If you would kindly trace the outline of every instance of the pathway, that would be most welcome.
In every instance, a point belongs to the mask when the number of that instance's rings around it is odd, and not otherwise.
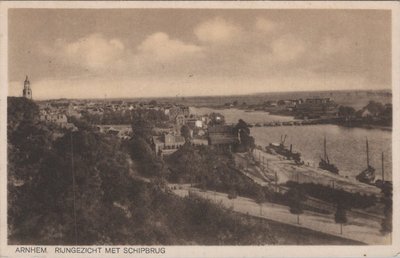
[[[335,223],[333,216],[306,211],[300,215],[300,226],[297,222],[297,215],[291,214],[287,206],[271,203],[264,203],[260,205],[255,202],[251,199],[242,197],[238,197],[235,199],[228,199],[227,194],[210,191],[203,191],[189,186],[171,185],[176,187],[172,191],[176,194],[183,197],[189,195],[189,193],[208,199],[213,202],[220,203],[227,208],[232,208],[234,211],[283,223],[298,227],[306,228],[312,230],[340,237],[358,241],[373,245],[378,245],[389,244],[389,238],[381,235],[380,230],[380,223],[376,221],[363,218],[358,218],[349,216],[347,225],[343,225],[343,234],[340,234],[340,225]]]

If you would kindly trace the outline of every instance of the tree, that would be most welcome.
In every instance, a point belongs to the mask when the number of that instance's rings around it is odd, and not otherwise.
[[[291,188],[286,194],[289,204],[289,209],[292,214],[296,214],[297,216],[297,224],[300,224],[299,215],[303,213],[303,207],[302,202],[306,200],[306,196],[304,192],[299,186],[294,186],[296,187]]]
[[[264,188],[258,187],[255,194],[255,199],[256,203],[260,204],[266,201],[265,193],[264,193],[263,189]]]
[[[180,130],[181,134],[185,139],[185,141],[189,141],[190,137],[191,137],[190,133],[190,129],[187,125],[183,125]]]
[[[222,114],[213,112],[209,116],[210,120],[209,124],[212,126],[218,125],[222,125],[225,124],[225,118]]]
[[[240,131],[244,131],[242,132],[249,135],[250,133],[250,128],[249,130],[250,126],[244,121],[245,120],[239,119],[237,124],[236,125],[234,129],[235,133],[238,133]]]
[[[393,118],[392,104],[387,104],[386,103],[385,108],[381,114],[381,118],[383,123],[387,125],[392,125],[392,116]]]
[[[239,120],[235,127],[234,128],[234,132],[236,135],[239,134],[240,142],[238,147],[237,145],[237,151],[241,152],[246,151],[252,151],[255,147],[255,142],[254,138],[250,135],[250,127],[244,120],[240,119]]]
[[[56,140],[52,138],[46,125],[39,123],[24,122],[18,122],[18,127],[12,132],[9,138],[9,188],[9,212],[10,234],[21,243],[32,243],[32,239],[36,239],[34,243],[49,244],[73,244],[77,241],[82,244],[90,244],[101,241],[105,236],[103,229],[111,218],[103,211],[112,209],[113,202],[124,198],[128,172],[127,157],[119,151],[119,142],[95,132],[89,127],[82,127],[76,132],[69,132]],[[22,173],[26,173],[27,177],[22,177]],[[76,234],[74,228],[77,228]]]
[[[132,129],[134,138],[138,138],[138,137],[142,138],[146,140],[149,140],[153,134],[153,131],[154,125],[150,120],[146,118],[145,114],[140,111],[137,111],[139,112],[133,114],[133,118]]]
[[[236,199],[238,195],[238,194],[235,188],[233,187],[231,187],[228,192],[228,196],[227,194],[228,199],[231,199],[232,201],[232,209],[234,209],[234,199]]]
[[[135,155],[137,159],[132,162],[122,147],[132,147],[133,142],[123,144],[115,138],[96,132],[89,126],[84,125],[76,132],[68,132],[56,139],[51,137],[52,130],[46,125],[33,120],[27,122],[21,114],[16,114],[15,124],[8,140],[8,240],[10,244],[27,245],[122,245],[190,244],[194,243],[210,245],[214,243],[229,244],[271,244],[275,242],[267,227],[259,222],[253,223],[203,199],[177,197],[168,192],[166,183],[161,176],[152,180],[134,179],[135,168],[140,169],[152,157],[157,161],[144,138],[138,137]],[[207,162],[191,163],[189,159],[183,161],[188,168],[192,165],[198,167]],[[22,173],[27,174],[24,178],[15,178]],[[209,156],[216,156],[204,150]]]
[[[132,138],[130,145],[130,151],[132,159],[137,162],[138,169],[141,174],[145,176],[159,176],[164,173],[163,168],[164,168],[163,161],[157,158],[150,146],[143,137]]]
[[[233,186],[228,192],[228,197],[229,199],[233,199],[237,198],[237,192],[234,188]]]
[[[18,125],[22,122],[34,122],[39,116],[39,108],[34,101],[25,98],[19,97],[8,97],[7,100],[8,105],[7,106],[7,127],[9,132],[14,131]]]
[[[179,182],[186,182],[195,183],[202,182],[204,174],[207,164],[203,161],[202,157],[194,146],[187,142],[172,155],[168,156],[167,160],[170,165],[170,169],[172,169],[170,176],[171,180]]]
[[[149,103],[149,105],[156,106],[157,105],[157,101],[153,99],[153,101],[152,99]]]
[[[346,211],[344,206],[340,200],[337,204],[337,209],[335,213],[335,221],[336,223],[340,223],[340,234],[344,233],[343,232],[343,224],[347,222],[347,220]]]
[[[282,106],[285,105],[285,100],[279,100],[277,103],[278,106]]]
[[[354,116],[356,112],[354,108],[353,107],[345,106],[340,106],[338,110],[338,113],[339,117],[344,117],[342,118],[348,119]]]
[[[256,193],[255,199],[256,203],[258,203],[260,207],[260,215],[262,215],[262,202],[263,204],[266,200],[265,194],[262,188],[257,188]]]
[[[392,191],[392,187],[391,183],[385,182],[383,182],[382,190],[383,194],[382,201],[384,205],[384,219],[382,220],[381,227],[381,231],[383,234],[387,234],[392,232],[392,216],[393,208]]]
[[[362,109],[367,110],[374,116],[379,116],[384,110],[385,109],[382,103],[373,101],[371,101]]]

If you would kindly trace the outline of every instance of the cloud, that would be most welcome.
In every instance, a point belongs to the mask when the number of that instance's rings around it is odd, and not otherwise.
[[[274,22],[265,18],[261,17],[257,17],[256,19],[255,26],[258,31],[265,33],[270,33],[276,30],[278,26],[277,23]]]
[[[273,57],[276,61],[283,63],[286,63],[291,62],[296,60],[304,54],[306,50],[305,44],[302,40],[290,35],[286,35],[274,40],[271,44],[271,46]]]
[[[180,70],[181,63],[186,63],[202,56],[202,47],[192,44],[184,42],[178,39],[173,39],[167,34],[163,32],[157,32],[147,36],[142,42],[137,45],[129,46],[124,44],[120,39],[114,38],[108,38],[101,34],[91,34],[74,41],[69,42],[60,38],[52,46],[43,47],[42,51],[57,64],[58,69],[64,71],[69,71],[68,76],[78,73],[85,78],[85,74],[101,76],[106,73],[118,76],[152,74],[156,72],[163,73],[167,73],[176,70]]]
[[[229,22],[222,18],[218,17],[200,24],[194,29],[194,33],[200,41],[211,43],[228,43],[237,38],[241,35],[242,29],[238,26]]]
[[[68,42],[60,39],[55,42],[54,46],[45,49],[45,53],[50,56],[58,58],[59,61],[67,65],[78,66],[92,70],[103,70],[109,68],[117,63],[122,61],[121,59],[123,55],[125,48],[124,44],[118,39],[108,39],[102,34],[95,33],[81,38],[73,42]]]
[[[147,37],[138,47],[140,54],[144,54],[147,58],[150,57],[154,61],[158,61],[165,62],[174,60],[195,55],[199,54],[203,49],[201,47],[183,42],[177,39],[171,39],[168,34],[161,32],[157,32]]]

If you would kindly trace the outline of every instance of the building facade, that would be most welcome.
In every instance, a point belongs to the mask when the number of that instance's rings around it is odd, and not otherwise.
[[[185,144],[185,138],[181,136],[177,135],[169,134],[164,134],[161,136],[153,136],[152,141],[153,148],[155,152],[156,155],[162,155],[160,156],[172,154]]]
[[[297,105],[296,108],[296,117],[299,118],[304,119],[321,118],[323,119],[328,118],[332,118],[337,117],[338,107],[338,106],[332,99],[328,98],[311,98],[313,99],[308,99],[303,103]]]

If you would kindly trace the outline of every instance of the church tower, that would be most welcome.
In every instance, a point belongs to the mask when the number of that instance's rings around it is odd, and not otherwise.
[[[26,78],[24,82],[23,97],[27,98],[28,99],[32,99],[32,91],[30,87],[30,83],[27,75]]]

